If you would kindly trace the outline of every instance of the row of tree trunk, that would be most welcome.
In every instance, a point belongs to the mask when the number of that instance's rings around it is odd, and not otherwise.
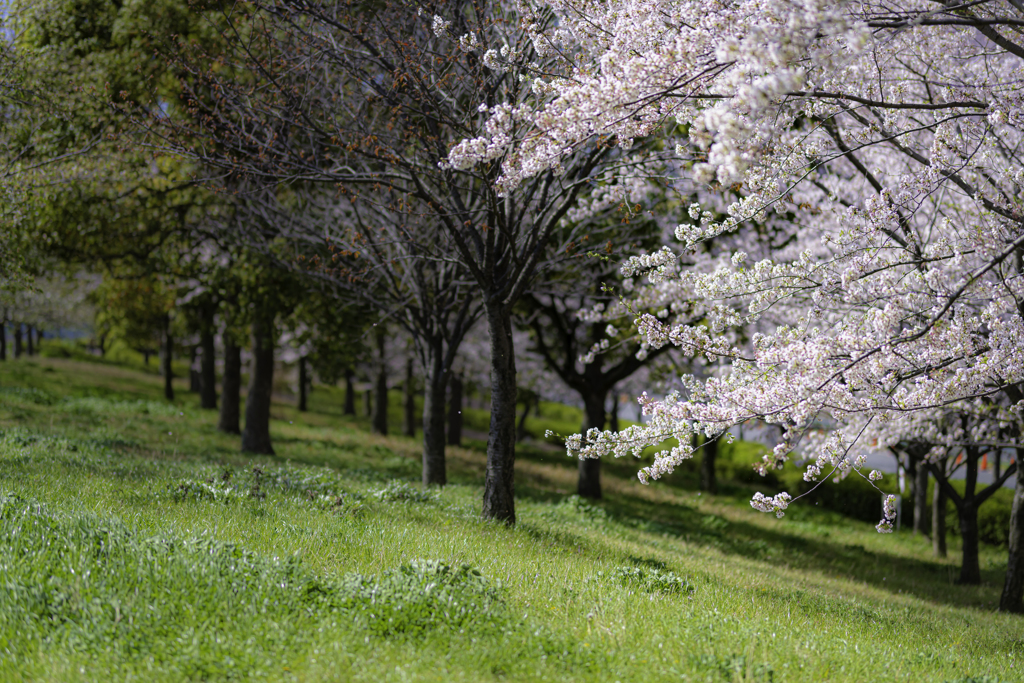
[[[226,433],[242,435],[242,451],[265,454],[274,454],[269,431],[270,407],[274,366],[273,318],[257,316],[252,325],[253,362],[246,406],[245,431],[240,430],[241,349],[228,333],[224,335],[224,364],[218,429]],[[200,408],[211,410],[217,410],[215,330],[212,320],[205,321],[200,331],[200,367],[192,387],[200,396]],[[166,399],[174,401],[173,372],[172,366],[174,343],[169,316],[164,319],[161,350],[161,373],[164,379],[164,394]]]
[[[998,481],[981,491],[976,491],[979,454],[968,454],[964,495],[957,492],[942,471],[916,457],[908,458],[912,489],[914,534],[926,534],[929,520],[935,556],[946,557],[946,510],[949,502],[954,502],[964,549],[959,584],[978,584],[981,580],[979,560],[978,507],[1012,475],[1022,476],[1015,462],[996,476]],[[461,444],[464,388],[461,378],[427,368],[422,423],[424,434],[423,481],[425,486],[446,484],[444,446]],[[245,429],[242,433],[242,451],[273,455],[269,426],[270,407],[274,368],[273,319],[262,317],[252,323],[253,363],[246,406]],[[1024,511],[1024,485],[1018,484],[1012,510],[1008,571],[1001,608],[1012,611],[1020,604],[1024,586],[1024,546],[1020,533]],[[229,341],[225,345],[225,357],[219,430],[239,434],[239,393],[241,382],[241,348]],[[367,410],[375,433],[386,434],[388,400],[386,367],[384,363],[385,337],[378,333],[376,346],[378,361],[372,390],[367,393]],[[216,409],[214,331],[211,324],[201,331],[200,347],[202,354],[197,388],[203,409]],[[487,482],[496,489],[484,498],[493,507],[492,516],[501,517],[512,504],[502,493],[512,491],[511,471],[497,471],[493,459],[489,464]],[[701,491],[717,492],[715,469],[719,439],[703,439],[699,469]],[[592,498],[601,498],[600,460],[579,461],[577,494]],[[415,436],[415,382],[412,358],[406,362],[404,382],[403,433]],[[585,397],[585,420],[581,429],[604,428],[609,418],[606,409],[606,394]],[[167,320],[162,360],[167,398],[174,399],[170,358],[173,341]],[[305,357],[299,360],[299,409],[306,410],[309,379]],[[493,423],[490,441],[520,438],[524,420],[505,431]],[[345,414],[356,414],[352,370],[345,372]],[[516,402],[519,397],[511,394],[491,397],[492,401]],[[613,404],[611,429],[618,429],[617,402]],[[927,493],[929,474],[936,480],[931,502]],[[445,395],[450,387],[446,426]],[[532,405],[526,400],[524,418]],[[1019,448],[1018,458],[1024,456],[1024,448]],[[0,351],[6,343],[0,335]]]
[[[275,341],[273,319],[268,316],[257,316],[252,323],[252,341],[253,356],[245,415],[245,430],[240,430],[241,348],[225,333],[223,384],[218,429],[227,433],[242,434],[242,451],[273,455],[269,426],[273,382]],[[204,321],[200,331],[199,368],[192,377],[191,389],[200,394],[200,406],[204,409],[217,409],[215,329],[212,320]],[[380,434],[388,434],[387,405],[387,377],[384,359],[386,337],[378,332],[376,345],[379,359],[372,389],[366,396],[366,412],[370,416],[373,431]],[[164,380],[164,394],[169,401],[174,399],[172,360],[174,341],[168,315],[165,319],[161,355],[161,369]],[[403,433],[415,436],[415,382],[411,357],[406,368],[404,419]],[[451,411],[448,438],[458,444],[461,440],[461,381],[453,381],[454,406]],[[306,356],[301,356],[298,363],[299,385],[298,410],[308,410],[308,394],[311,384]],[[355,415],[354,372],[350,369],[345,372],[345,395],[343,411],[349,415]],[[444,439],[444,392],[443,387],[439,397],[427,395],[424,414],[434,416],[434,405],[441,405],[439,431]],[[429,426],[437,429],[436,420],[431,420]],[[439,403],[431,404],[430,398],[440,399]],[[194,369],[196,358],[194,349],[192,363]]]
[[[1024,593],[1024,490],[1024,470],[1019,466],[1024,453],[1024,447],[1016,447],[1016,459],[1004,470],[1001,466],[1002,448],[995,449],[994,482],[980,489],[978,479],[982,448],[968,446],[963,449],[964,485],[962,493],[952,487],[945,461],[928,462],[925,458],[931,446],[924,444],[910,444],[902,449],[905,456],[903,463],[910,478],[914,535],[931,535],[934,556],[941,558],[947,557],[947,508],[950,503],[954,505],[962,546],[961,568],[958,583],[964,585],[978,585],[982,581],[979,553],[979,508],[1012,477],[1016,476],[1008,539],[1008,564],[999,610],[1014,612],[1022,612]],[[929,477],[934,480],[931,501],[928,500]]]
[[[31,356],[36,354],[44,335],[43,331],[31,325],[26,325],[12,321],[7,321],[0,325],[0,361],[7,360],[7,323],[13,324],[13,356],[17,358],[24,354]]]
[[[447,445],[462,446],[462,433],[463,381],[460,375],[452,374],[449,380],[450,397],[447,402],[447,430],[445,410],[445,387],[441,384],[439,392],[436,385],[430,385],[435,391],[424,391],[423,423],[419,426],[430,432],[426,440],[435,442],[434,434],[442,434]],[[383,435],[388,434],[387,407],[387,380],[386,369],[383,363],[383,347],[377,349],[381,357],[374,375],[373,388],[364,393],[364,414],[370,418],[373,432]],[[410,356],[406,361],[403,385],[403,409],[402,432],[404,436],[415,437],[417,429],[416,403],[417,389],[414,359]],[[355,416],[355,398],[354,371],[348,368],[345,373],[345,390],[343,414]],[[300,359],[300,386],[304,380],[304,359]],[[304,410],[304,391],[300,395],[300,410]],[[439,468],[435,462],[434,471]]]
[[[937,557],[946,557],[946,507],[951,500],[956,507],[963,548],[960,584],[978,584],[981,580],[979,559],[978,508],[1006,479],[1017,471],[1016,462],[998,475],[996,484],[976,492],[979,454],[968,454],[964,495],[955,491],[944,474],[918,457],[909,457],[912,490],[914,534],[924,534],[930,518],[934,552]],[[445,485],[446,479],[444,447],[461,443],[463,387],[461,378],[427,370],[422,421],[424,434],[423,485]],[[274,366],[273,319],[258,317],[252,324],[253,365],[250,380],[241,450],[256,453],[273,454],[269,425]],[[218,429],[230,433],[239,433],[240,347],[229,342],[225,346],[223,393]],[[376,335],[378,361],[371,395],[367,391],[367,409],[375,433],[387,434],[388,385],[384,356],[386,341],[382,333]],[[202,351],[197,389],[203,409],[216,409],[214,329],[210,324],[201,329],[200,347]],[[1007,605],[1019,604],[1024,587],[1023,571],[1012,571],[1017,564],[1024,564],[1024,549],[1017,533],[1010,533],[1010,557],[1004,601]],[[501,517],[512,504],[502,493],[512,491],[511,471],[500,470],[491,459],[487,480],[494,489],[485,498],[494,509],[494,516]],[[591,498],[602,497],[600,460],[579,461],[577,494]],[[716,492],[715,464],[719,440],[706,438],[702,444],[699,470],[701,491]],[[416,434],[414,365],[411,358],[406,362],[404,382],[403,432],[410,437]],[[585,396],[584,432],[591,427],[603,429],[607,423],[606,394]],[[162,357],[166,397],[173,400],[171,361],[173,341],[167,319]],[[513,441],[521,438],[525,420],[505,431],[493,423],[489,449],[505,437]],[[299,410],[306,410],[309,379],[305,357],[299,360]],[[347,371],[344,412],[355,414],[353,374]],[[1016,495],[1011,521],[1019,527],[1024,506],[1024,497]],[[516,403],[519,397],[507,392],[491,400]],[[930,507],[927,494],[929,473],[936,481]],[[445,395],[449,384],[451,395],[445,422]],[[612,428],[617,429],[617,403],[613,405]],[[0,350],[4,350],[5,340],[0,335]],[[523,418],[531,408],[527,400]]]

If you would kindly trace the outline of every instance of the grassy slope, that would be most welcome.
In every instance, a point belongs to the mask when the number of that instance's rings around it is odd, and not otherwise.
[[[476,680],[508,677],[521,680],[959,680],[971,676],[1011,681],[1024,664],[1022,618],[992,613],[1006,561],[1002,550],[985,549],[982,560],[985,586],[954,587],[957,557],[935,562],[924,538],[876,535],[871,526],[809,507],[794,507],[783,521],[751,511],[742,485],[717,498],[664,484],[641,487],[622,463],[606,479],[607,500],[597,509],[565,498],[574,483],[574,467],[564,457],[535,448],[516,464],[519,524],[512,530],[478,520],[483,457],[472,449],[450,449],[451,484],[432,502],[376,499],[388,479],[417,479],[417,444],[410,439],[368,436],[359,422],[341,417],[335,392],[317,387],[309,414],[275,403],[273,430],[278,457],[255,460],[237,453],[237,438],[215,432],[216,415],[196,409],[196,398],[182,391],[177,410],[161,409],[159,378],[115,367],[55,359],[0,363],[0,493],[43,504],[26,509],[59,539],[79,528],[127,528],[126,559],[101,587],[62,567],[96,561],[94,555],[41,549],[38,558],[57,551],[52,580],[30,574],[36,556],[26,550],[0,555],[0,579],[13,606],[36,582],[52,588],[40,610],[0,632],[0,677],[11,680],[179,679],[257,677],[278,680]],[[279,593],[290,583],[259,563],[293,557],[307,581],[343,581],[354,572],[379,577],[418,557],[471,565],[501,584],[507,611],[501,628],[483,631],[439,625],[418,633],[386,636],[346,609]],[[229,590],[235,574],[222,570],[198,581],[187,578],[218,554],[183,545],[173,561],[149,558],[145,538],[223,540],[253,553],[259,568],[243,593]],[[279,482],[315,476],[324,492],[347,494],[359,510],[320,504],[301,487],[264,484],[264,498],[247,496],[256,463]],[[152,605],[131,603],[149,566],[168,566],[158,629],[141,618]],[[621,568],[660,569],[685,578],[696,590],[672,593],[616,577]],[[234,471],[235,494],[225,500],[177,500],[180,483],[218,482],[226,468]],[[56,396],[100,397],[47,405],[39,397],[11,391],[9,387],[37,387]],[[10,523],[6,543],[20,543],[29,522]],[[120,632],[122,602],[139,618]],[[105,639],[80,636],[92,631],[114,634]]]

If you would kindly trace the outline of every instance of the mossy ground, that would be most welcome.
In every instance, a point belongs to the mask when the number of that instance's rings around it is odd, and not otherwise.
[[[935,561],[927,540],[904,533],[879,536],[871,526],[810,505],[795,505],[782,521],[749,509],[749,484],[725,483],[721,496],[697,495],[687,473],[646,488],[634,480],[635,462],[605,467],[606,500],[596,505],[572,497],[575,463],[538,445],[522,449],[517,466],[517,526],[512,529],[479,520],[483,454],[474,448],[449,449],[450,485],[434,496],[418,496],[418,443],[412,439],[369,435],[362,418],[343,418],[339,391],[317,386],[307,414],[279,402],[272,409],[276,457],[258,459],[238,453],[238,438],[216,432],[216,413],[201,410],[182,384],[173,408],[161,400],[160,379],[133,369],[66,359],[32,358],[0,363],[0,532],[6,540],[0,559],[3,608],[0,612],[0,678],[7,680],[298,680],[891,681],[1020,680],[1024,657],[1023,618],[993,612],[1005,568],[1005,551],[984,548],[982,587],[956,587],[957,556]]]

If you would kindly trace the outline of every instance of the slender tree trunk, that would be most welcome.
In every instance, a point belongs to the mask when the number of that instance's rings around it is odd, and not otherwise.
[[[423,340],[427,344],[424,401],[422,417],[423,433],[422,480],[424,486],[443,486],[447,484],[445,450],[445,390],[448,377],[444,369],[443,340],[439,335],[436,339]]]
[[[173,338],[171,332],[169,316],[164,316],[164,336],[161,360],[161,368],[164,379],[164,395],[167,400],[174,400],[173,377],[172,361],[173,357]]]
[[[199,345],[192,345],[190,352],[189,378],[190,384],[189,392],[194,393],[201,394],[201,375],[199,365]]]
[[[927,525],[927,491],[929,478],[928,469],[922,461],[917,464],[914,482],[914,489],[913,493],[914,499],[913,511],[914,511],[913,531],[914,535],[920,534],[926,536],[928,532]]]
[[[378,326],[377,338],[378,354],[378,362],[374,392],[374,409],[372,420],[372,429],[375,434],[388,435],[388,419],[387,369],[385,359],[385,345],[386,341],[383,328]]]
[[[449,424],[447,424],[447,444],[452,445],[462,445],[462,416],[463,392],[462,376],[453,374],[451,382],[452,392],[449,402]]]
[[[907,507],[908,513],[911,516],[908,522],[910,528],[914,528],[914,514],[913,503],[916,499],[917,471],[918,471],[917,464],[912,458],[908,457],[905,464],[897,458],[897,474],[902,470],[905,476],[906,489],[907,496],[903,495],[904,491],[901,488],[900,493],[901,498],[905,498],[912,503]]]
[[[245,426],[242,436],[242,451],[273,455],[273,451],[269,429],[274,363],[274,350],[273,317],[264,315],[256,318],[252,328],[253,362],[245,413]]]
[[[236,434],[240,433],[240,401],[241,379],[241,348],[235,344],[225,334],[224,363],[221,403],[219,418],[218,429],[227,433]]]
[[[346,368],[345,373],[345,393],[343,411],[343,415],[355,415],[355,390],[353,384],[353,372],[351,368]]]
[[[215,410],[217,406],[215,340],[211,319],[201,332],[201,344],[200,393],[200,407],[204,409]]]
[[[448,426],[447,441],[448,445],[457,446],[461,446],[461,441],[463,421],[462,411],[463,407],[463,381],[460,375],[453,374],[450,381],[451,390],[448,412]]]
[[[706,492],[713,493],[717,493],[717,483],[715,473],[715,464],[717,457],[719,438],[706,439],[702,449],[702,455],[700,467],[700,490]]]
[[[22,324],[17,322],[13,324],[14,326],[14,357],[19,358],[22,354],[23,349],[22,336]]]
[[[405,436],[415,437],[416,427],[415,395],[414,372],[414,362],[411,356],[407,359],[406,366],[405,379],[403,388],[404,392],[404,416],[403,432]],[[443,411],[442,413],[442,424],[443,422]]]
[[[511,317],[503,308],[502,303],[491,303],[486,312],[490,338],[490,378],[491,382],[490,419],[482,512],[483,518],[502,521],[509,525],[515,524],[514,481],[516,411],[516,372]]]
[[[1018,447],[1016,451],[1017,468],[1015,489],[1010,518],[1008,562],[1007,570],[999,607],[999,611],[1018,613],[1024,612],[1024,448]]]
[[[298,410],[305,413],[308,409],[308,389],[309,379],[307,375],[307,357],[301,356],[298,362],[298,380],[299,388]]]
[[[367,389],[364,393],[364,412],[366,417],[371,418],[373,417],[373,389]]]
[[[597,499],[602,498],[601,477],[601,459],[588,458],[578,460],[578,473],[577,494],[582,497]],[[584,434],[591,428],[604,429],[606,419],[605,404],[607,392],[594,391],[584,396],[585,420],[581,429]]]
[[[28,324],[27,329],[26,339],[27,343],[27,355],[31,357],[31,356],[35,355],[34,343],[33,338],[34,327]]]
[[[612,399],[609,429],[614,432],[620,432],[619,413],[619,393],[613,388],[611,392]]]
[[[150,362],[151,351],[145,348],[142,352],[144,359],[144,365],[148,367]],[[101,355],[103,355],[102,340],[101,341]]]
[[[43,329],[36,328],[36,352],[41,355],[42,351],[42,342],[45,337],[45,333]]]
[[[981,581],[979,555],[978,505],[975,499],[975,495],[980,457],[980,453],[975,449],[967,447],[964,454],[966,471],[964,484],[965,488],[961,503],[957,508],[962,545],[962,563],[959,583],[965,585],[978,585]]]
[[[962,542],[962,563],[960,577],[958,583],[962,585],[977,585],[981,583],[979,556],[978,523],[978,511],[973,499],[965,499],[958,512],[960,531]]]
[[[936,479],[933,492],[932,511],[932,530],[933,552],[936,557],[943,558],[947,557],[946,530],[946,517],[947,499],[945,491],[938,480]]]
[[[0,361],[6,361],[7,357],[7,352],[6,317],[0,324]]]

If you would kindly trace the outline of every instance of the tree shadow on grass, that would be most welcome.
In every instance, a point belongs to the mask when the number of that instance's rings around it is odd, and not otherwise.
[[[652,502],[631,496],[613,493],[600,503],[612,520],[622,526],[699,546],[714,548],[722,553],[758,562],[812,571],[865,584],[896,594],[907,594],[942,604],[990,608],[997,600],[1002,580],[1002,569],[982,569],[982,587],[954,586],[959,569],[949,563],[907,557],[840,543],[823,538],[813,539],[786,529],[789,518],[774,529],[709,514],[683,503]],[[528,442],[517,445],[517,460],[558,468],[555,475],[536,471],[517,478],[516,497],[546,504],[556,504],[575,488],[560,480],[557,471],[570,478],[578,465],[574,460],[541,444]],[[301,448],[286,455],[292,461],[350,469],[366,446],[355,444],[345,447],[322,439],[316,452]],[[449,482],[481,486],[482,472],[478,464],[449,459]],[[604,460],[602,467],[605,477],[632,480],[645,459]],[[680,469],[662,483],[675,490],[692,491],[697,489],[696,461]],[[558,536],[525,520],[519,526],[530,535],[540,535],[571,548],[580,547],[580,536],[567,530]],[[752,488],[735,482],[721,481],[720,493],[727,498],[747,497]],[[480,459],[485,456],[486,440],[466,438],[463,449]],[[392,475],[411,479],[419,462],[406,457],[407,465],[393,469]],[[311,444],[309,439],[278,437],[276,444],[301,446]],[[367,468],[379,468],[383,461],[363,455]],[[838,518],[834,524],[847,525],[852,521]]]
[[[781,567],[814,572],[863,584],[895,594],[903,594],[945,605],[991,609],[996,604],[1003,577],[1003,569],[982,569],[982,586],[961,586],[953,585],[960,569],[948,563],[921,559],[867,549],[862,546],[840,543],[823,538],[813,539],[786,530],[786,522],[780,521],[777,530],[704,512],[685,503],[651,502],[628,496],[614,495],[598,504],[607,512],[609,521],[628,528],[697,546],[712,548],[724,554]],[[546,503],[555,501],[550,492],[526,488],[518,496]],[[565,544],[576,546],[575,534],[566,530]],[[560,538],[546,530],[547,538]]]

